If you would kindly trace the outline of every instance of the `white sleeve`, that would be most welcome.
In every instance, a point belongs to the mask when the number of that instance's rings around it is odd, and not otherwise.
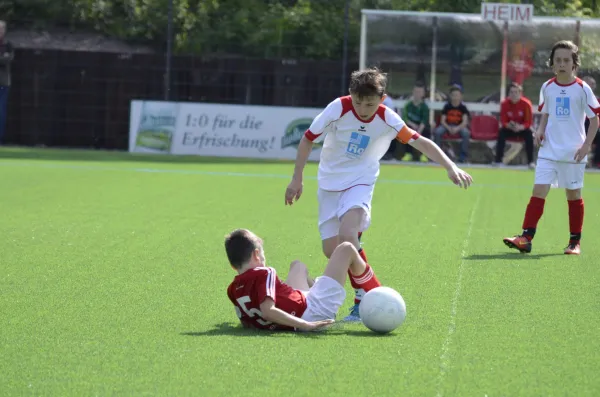
[[[547,82],[542,85],[540,92],[538,111],[544,113],[548,114],[549,113],[548,108],[549,104],[548,106],[546,95],[546,88],[548,83]]]
[[[324,132],[329,125],[334,121],[340,118],[343,110],[343,106],[340,98],[338,98],[331,102],[312,122],[309,128],[305,133],[306,138],[313,142],[319,142],[323,140],[325,136]]]
[[[386,108],[385,115],[385,120],[388,125],[389,125],[395,130],[396,134],[401,131],[406,124],[399,114],[389,108]]]
[[[593,118],[600,113],[600,104],[597,99],[592,90],[587,83],[583,82],[583,88],[585,95],[585,102],[584,106],[586,115],[589,118]]]
[[[408,144],[418,139],[421,136],[417,132],[408,127],[403,120],[400,115],[388,108],[386,108],[385,115],[385,121],[391,128],[394,135],[395,139],[399,140],[401,143]]]

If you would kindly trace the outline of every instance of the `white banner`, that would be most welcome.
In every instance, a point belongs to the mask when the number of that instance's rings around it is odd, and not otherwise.
[[[295,159],[298,145],[301,138],[321,109],[313,108],[274,107],[245,105],[233,105],[156,101],[142,101],[136,100],[131,102],[130,117],[129,152],[136,152],[228,157]],[[318,160],[320,152],[320,145],[315,145],[309,160]]]

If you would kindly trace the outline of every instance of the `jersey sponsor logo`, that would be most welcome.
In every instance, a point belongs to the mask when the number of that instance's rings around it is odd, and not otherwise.
[[[570,102],[570,98],[568,97],[557,97],[556,100],[556,117],[560,119],[564,119],[569,118],[571,113]]]
[[[363,154],[367,147],[369,142],[370,138],[369,136],[360,134],[357,132],[352,132],[351,134],[350,141],[347,147],[346,155],[353,158],[359,158]]]

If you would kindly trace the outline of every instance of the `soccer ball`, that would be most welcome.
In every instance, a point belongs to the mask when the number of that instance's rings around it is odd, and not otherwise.
[[[360,317],[364,325],[372,331],[379,333],[388,333],[396,329],[404,322],[406,315],[406,306],[403,298],[398,292],[391,288],[381,286],[368,291],[363,297],[359,306],[359,311]]]

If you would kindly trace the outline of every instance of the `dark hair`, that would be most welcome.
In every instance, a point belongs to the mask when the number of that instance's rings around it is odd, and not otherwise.
[[[349,89],[350,93],[355,94],[360,98],[371,96],[383,97],[386,91],[387,81],[387,75],[375,67],[367,69],[353,72],[351,76]]]
[[[574,67],[576,68],[580,66],[579,51],[579,47],[571,41],[567,40],[563,40],[555,43],[552,48],[550,56],[547,62],[547,66],[552,67],[554,64],[554,60],[553,60],[556,49],[566,49],[571,50]]]
[[[510,89],[515,88],[519,90],[519,92],[521,92],[523,91],[523,87],[519,84],[515,82],[512,82],[509,87],[509,92],[510,90]]]
[[[457,85],[452,85],[454,86],[451,86],[449,90],[449,94],[452,94],[452,92],[457,91],[461,92],[462,94],[462,90],[461,87]]]
[[[260,248],[260,240],[253,233],[246,229],[237,229],[225,237],[225,249],[230,263],[234,268],[239,269],[250,260],[255,249]]]

